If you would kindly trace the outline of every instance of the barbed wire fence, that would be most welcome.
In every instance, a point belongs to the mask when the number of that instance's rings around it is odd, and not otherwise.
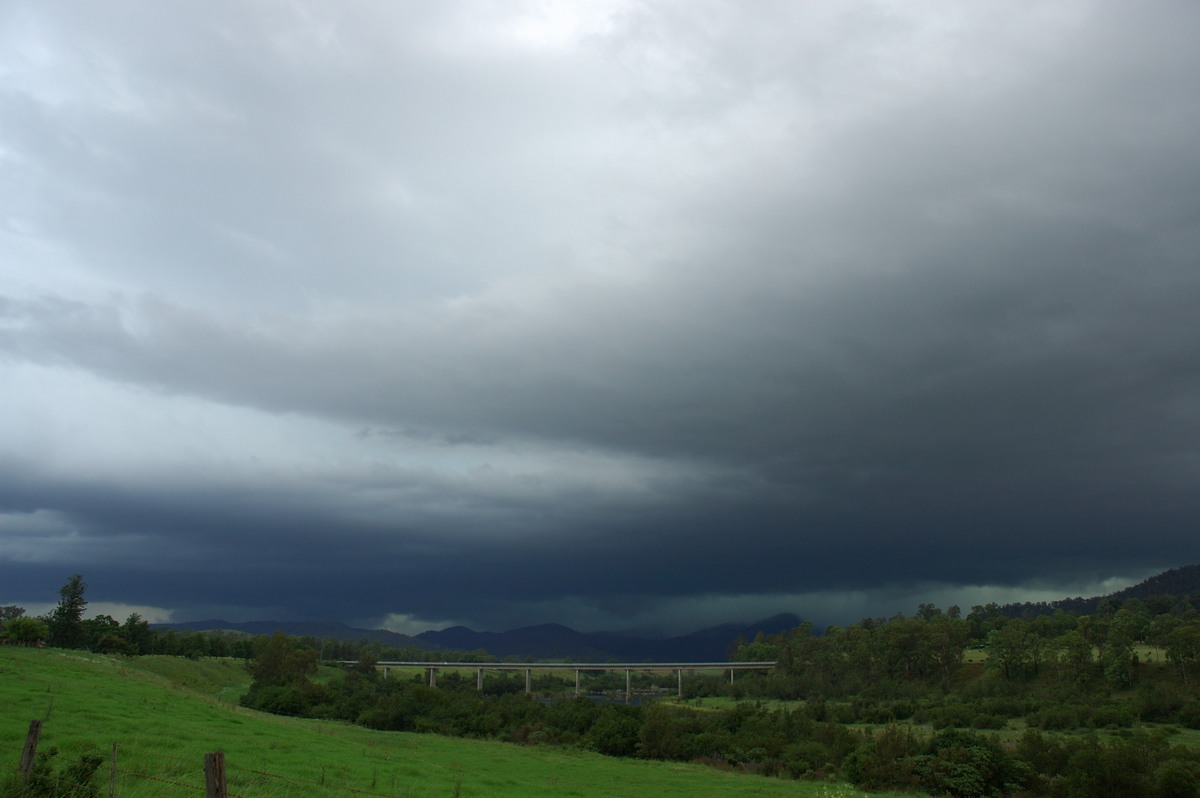
[[[274,798],[278,796],[331,794],[365,796],[369,798],[395,798],[396,792],[383,793],[330,782],[323,774],[321,782],[228,763],[224,751],[207,752],[202,759],[176,757],[145,751],[138,752],[137,759],[142,765],[158,760],[162,766],[132,769],[122,764],[118,742],[113,742],[106,757],[96,746],[82,744],[64,751],[51,747],[38,756],[43,721],[34,719],[31,723],[21,754],[16,775],[17,795],[92,796],[115,798],[144,795],[216,798]],[[56,771],[49,764],[56,758],[64,765]]]

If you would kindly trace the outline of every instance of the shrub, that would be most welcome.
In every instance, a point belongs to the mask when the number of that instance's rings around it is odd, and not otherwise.
[[[891,788],[907,789],[916,785],[913,756],[921,750],[911,730],[890,725],[871,734],[853,751],[846,758],[843,764],[844,776],[855,785],[867,790]]]
[[[254,692],[244,697],[242,703],[248,706],[276,714],[291,715],[303,715],[309,710],[310,705],[303,691],[298,686],[271,686]]]
[[[1091,716],[1091,724],[1097,728],[1127,728],[1133,725],[1133,712],[1126,706],[1120,706],[1108,705],[1095,708]]]
[[[1066,730],[1079,728],[1081,724],[1079,712],[1076,707],[1066,706],[1056,706],[1046,708],[1034,713],[1027,718],[1030,726],[1046,730]]]
[[[74,761],[66,764],[56,773],[52,763],[58,754],[57,748],[51,747],[37,755],[28,782],[23,786],[19,776],[14,775],[0,787],[0,797],[5,798],[96,798],[99,789],[91,783],[96,772],[105,759],[96,751],[86,751]]]
[[[600,753],[612,756],[634,756],[637,752],[641,727],[640,714],[636,708],[611,705],[605,707],[584,738],[587,747]]]
[[[935,793],[942,793],[961,798],[980,796],[997,796],[1011,794],[1029,781],[1030,771],[1028,766],[1010,756],[992,738],[956,730],[949,730],[938,734],[931,740],[924,753],[914,759],[914,770],[920,786]]]
[[[971,720],[970,726],[975,729],[985,729],[996,730],[1004,728],[1007,723],[1007,719],[1000,715],[980,713],[973,716]]]
[[[1200,729],[1200,701],[1192,700],[1183,705],[1177,712],[1176,715],[1178,722],[1190,729]]]
[[[1176,760],[1168,760],[1159,767],[1155,776],[1154,791],[1155,798],[1195,798],[1200,792],[1200,781],[1194,771],[1194,767]]]

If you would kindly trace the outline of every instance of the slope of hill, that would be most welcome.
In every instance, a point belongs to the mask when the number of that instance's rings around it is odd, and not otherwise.
[[[1128,598],[1138,598],[1143,600],[1159,596],[1172,596],[1179,597],[1200,595],[1200,565],[1190,565],[1168,570],[1147,579],[1142,582],[1112,594],[1113,598],[1123,599]]]
[[[1051,614],[1060,610],[1071,614],[1088,615],[1096,613],[1104,602],[1111,601],[1122,601],[1135,598],[1144,601],[1165,597],[1177,600],[1186,600],[1200,595],[1200,565],[1189,565],[1167,570],[1130,587],[1102,596],[1066,598],[1049,602],[1031,602],[1002,605],[1000,612],[1009,617],[1032,616]]]

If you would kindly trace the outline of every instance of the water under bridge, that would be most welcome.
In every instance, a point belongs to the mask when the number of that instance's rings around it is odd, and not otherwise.
[[[375,662],[375,668],[383,673],[385,678],[390,677],[392,669],[422,669],[426,671],[429,687],[436,687],[438,670],[474,670],[476,674],[476,686],[479,691],[483,690],[484,672],[525,671],[525,693],[532,694],[532,671],[562,670],[575,672],[575,697],[580,695],[580,675],[584,672],[626,672],[625,701],[630,704],[632,697],[632,673],[672,672],[676,673],[678,696],[682,697],[684,672],[693,673],[699,671],[728,671],[731,684],[737,671],[756,670],[769,670],[775,666],[775,662],[699,662],[679,663],[675,662],[653,663],[557,663],[553,662],[509,663],[394,661]],[[341,661],[342,665],[357,665],[358,661]]]

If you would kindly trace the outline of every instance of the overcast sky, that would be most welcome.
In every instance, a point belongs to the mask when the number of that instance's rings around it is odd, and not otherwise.
[[[1200,558],[1200,4],[1189,2],[374,2],[5,2],[0,5],[0,601],[44,610],[72,572],[84,573],[94,609],[167,620],[330,619],[413,632],[458,623],[492,631],[554,620],[583,630],[652,627],[675,631],[789,611],[824,625],[942,605],[1103,593]]]

